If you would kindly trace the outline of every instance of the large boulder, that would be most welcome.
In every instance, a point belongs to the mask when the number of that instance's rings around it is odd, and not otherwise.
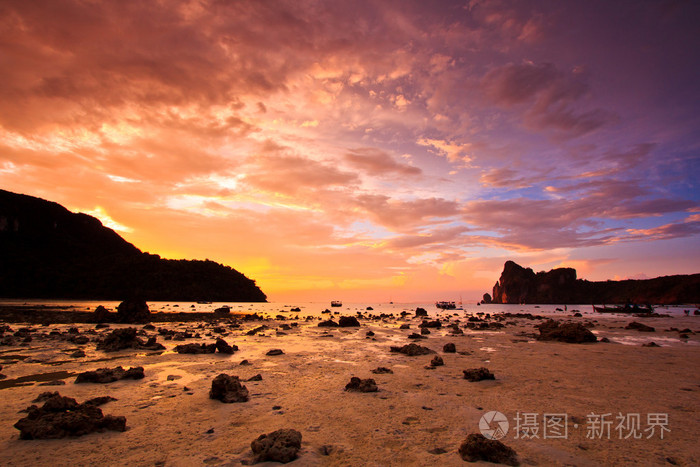
[[[47,398],[41,408],[33,405],[26,409],[27,416],[15,423],[14,427],[20,431],[20,439],[24,440],[41,439],[54,439],[72,436],[80,436],[97,431],[112,430],[122,432],[126,430],[126,418],[122,416],[103,415],[102,410],[93,403],[78,404],[75,399],[61,396],[55,393]]]
[[[498,440],[488,439],[481,434],[474,433],[469,435],[459,448],[459,454],[464,461],[471,462],[482,461],[513,466],[518,466],[519,462],[515,451]]]
[[[561,323],[551,319],[535,327],[539,328],[540,334],[537,339],[544,341],[550,341],[552,340],[569,343],[578,343],[597,342],[597,337],[581,323]]]
[[[217,338],[215,345],[216,346],[216,350],[220,353],[228,354],[232,354],[239,349],[236,345],[232,345],[228,344],[225,340],[221,338]]]
[[[428,311],[421,307],[417,307],[415,311],[415,317],[427,317],[428,315]]]
[[[117,309],[117,318],[120,323],[144,323],[150,321],[150,311],[145,300],[141,299],[129,299],[120,303]]]
[[[111,314],[104,306],[100,305],[96,307],[93,313],[94,319],[96,323],[102,323],[109,322]]]
[[[360,324],[356,317],[352,316],[341,316],[339,319],[339,327],[358,327],[361,325]]]
[[[251,443],[251,448],[254,454],[254,463],[269,461],[274,462],[287,463],[296,459],[301,446],[302,437],[301,433],[293,429],[281,429],[270,433],[261,435]]]
[[[249,393],[246,387],[242,385],[238,377],[225,374],[219,374],[212,382],[212,384],[209,395],[210,398],[219,400],[225,403],[246,402],[249,398]]]

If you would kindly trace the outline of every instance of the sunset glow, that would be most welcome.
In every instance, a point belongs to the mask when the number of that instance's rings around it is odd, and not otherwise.
[[[694,2],[578,1],[359,1],[34,1],[6,0],[0,6],[0,188],[43,198],[94,216],[142,250],[170,258],[209,259],[231,266],[255,280],[271,301],[344,299],[349,301],[476,300],[490,290],[508,258],[536,270],[575,266],[581,279],[600,280],[700,273],[699,112],[700,3]]]

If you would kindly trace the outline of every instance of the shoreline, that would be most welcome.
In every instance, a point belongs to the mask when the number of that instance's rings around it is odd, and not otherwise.
[[[467,314],[430,314],[429,321],[440,317],[445,326],[430,329],[427,339],[408,339],[422,321],[412,314],[402,317],[360,320],[361,327],[325,328],[294,314],[299,319],[238,321],[235,328],[225,320],[172,322],[164,326],[174,332],[188,331],[200,336],[171,341],[141,325],[110,324],[108,329],[96,330],[93,323],[29,325],[33,340],[22,345],[0,346],[0,371],[8,380],[41,375],[48,380],[66,382],[59,386],[39,386],[40,380],[1,389],[0,462],[4,465],[126,464],[179,466],[194,465],[240,465],[251,461],[250,442],[259,435],[283,428],[294,428],[304,436],[296,465],[465,465],[456,450],[469,433],[479,433],[480,418],[489,411],[503,412],[512,426],[502,441],[516,451],[522,465],[604,465],[612,463],[669,465],[668,458],[681,465],[700,464],[698,409],[700,353],[700,320],[692,317],[657,317],[643,321],[657,330],[647,333],[624,328],[637,317],[559,317],[565,321],[590,322],[597,338],[608,337],[611,343],[570,344],[535,340],[540,319],[512,316],[502,318],[503,328],[481,330],[467,329]],[[80,402],[105,394],[118,399],[101,407],[105,414],[125,415],[128,431],[95,433],[76,438],[22,441],[13,425],[22,416],[19,412],[43,391],[57,391]],[[587,439],[586,421],[589,414],[639,413],[644,424],[649,413],[667,413],[670,431],[665,438],[618,439],[613,425],[610,438]],[[555,412],[568,414],[568,439],[515,439],[515,417],[520,413],[542,414]],[[109,353],[95,349],[95,341],[113,330],[132,326],[146,337],[154,336],[167,347],[161,353],[132,349]],[[243,382],[250,392],[249,402],[226,404],[207,398],[212,379],[221,373],[240,376],[242,381],[260,373],[262,381]],[[144,366],[146,378],[136,381],[124,380],[106,384],[74,384],[77,372],[117,366]],[[240,348],[233,354],[190,355],[173,352],[176,344],[213,342],[218,336]],[[432,355],[411,357],[391,352],[388,348],[413,342],[433,349],[446,364],[428,370]],[[376,380],[377,393],[351,393],[343,390],[352,376]],[[484,366],[496,375],[493,381],[468,382],[461,371]],[[83,345],[60,339],[73,327],[90,340]],[[383,365],[394,373],[372,375],[371,370]],[[691,328],[687,340],[669,329]],[[457,353],[443,353],[443,345],[454,342]],[[643,348],[641,344],[657,340],[660,348]],[[282,348],[283,355],[267,356],[268,350]],[[454,334],[449,324],[457,324],[464,334]],[[77,349],[83,349],[85,357],[69,357]],[[537,316],[539,310],[525,307],[525,311]],[[640,340],[623,346],[626,339]],[[264,324],[267,328],[249,335]]]

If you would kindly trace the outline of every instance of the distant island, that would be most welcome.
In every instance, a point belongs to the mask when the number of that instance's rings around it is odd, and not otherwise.
[[[484,302],[504,304],[620,304],[629,303],[646,304],[694,304],[700,302],[700,274],[664,276],[653,279],[591,282],[577,278],[576,270],[572,268],[559,268],[535,273],[531,268],[524,268],[512,261],[506,261],[500,278],[493,287],[493,297],[485,293]]]
[[[234,269],[209,260],[171,260],[143,252],[93,217],[82,213],[72,213],[59,204],[34,197],[0,190],[0,298],[54,298],[119,300],[137,296],[149,300],[266,302],[266,296],[253,281]]]

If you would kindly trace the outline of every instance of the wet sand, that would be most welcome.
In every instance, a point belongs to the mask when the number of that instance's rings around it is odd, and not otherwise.
[[[246,332],[264,323],[240,321],[240,328],[228,329],[223,338],[241,349],[234,354],[181,355],[172,351],[175,345],[190,342],[213,342],[220,334],[212,331],[216,323],[170,323],[155,326],[198,332],[202,338],[177,341],[157,340],[167,346],[164,352],[129,350],[107,353],[96,350],[93,342],[78,346],[69,342],[37,337],[37,333],[68,330],[69,324],[31,325],[34,339],[26,345],[0,346],[0,372],[7,377],[0,382],[0,465],[238,465],[252,461],[250,442],[259,435],[283,428],[294,428],[303,434],[302,450],[293,465],[464,465],[456,450],[469,433],[479,433],[479,420],[487,411],[501,411],[510,421],[509,433],[500,441],[515,449],[522,465],[608,465],[612,464],[699,465],[700,459],[698,412],[700,404],[700,333],[683,340],[671,327],[700,331],[700,317],[648,318],[641,321],[657,329],[649,334],[623,328],[637,317],[599,318],[593,330],[599,338],[608,337],[611,343],[575,344],[536,341],[538,320],[507,318],[508,326],[496,331],[464,330],[465,335],[451,335],[449,328],[431,329],[431,334],[416,343],[434,349],[446,365],[426,370],[433,355],[411,357],[389,351],[389,346],[409,343],[408,335],[418,331],[421,319],[410,316],[393,320],[361,320],[361,328],[321,328],[316,320],[303,322],[279,335],[280,325],[295,321],[264,321],[271,328],[251,337]],[[80,401],[105,394],[118,399],[101,406],[103,413],[126,416],[128,431],[96,433],[77,438],[23,441],[12,425],[25,414],[18,413],[43,391],[56,391]],[[640,439],[618,439],[614,421],[609,438],[588,439],[587,415],[640,413],[642,430],[648,413],[668,414],[668,432]],[[238,376],[243,380],[260,373],[263,381],[244,383],[250,392],[249,402],[226,404],[208,398],[212,379],[221,372]],[[144,366],[146,378],[102,384],[73,384],[78,372],[116,366]],[[546,413],[567,414],[568,438],[543,439],[541,417]],[[516,439],[514,426],[516,413],[539,413],[539,439]],[[375,393],[353,393],[342,390],[352,376],[375,379],[380,390]],[[462,370],[484,366],[496,375],[495,381],[469,382],[462,377]],[[65,380],[62,386],[38,386],[38,380]],[[392,369],[394,374],[373,374],[369,371],[380,366]],[[442,353],[444,343],[454,342],[458,353]],[[283,356],[266,356],[273,347],[285,350]],[[87,356],[73,359],[69,355],[80,347]],[[82,334],[95,328],[94,324],[78,324]],[[103,333],[126,325],[113,325],[95,332]],[[662,346],[654,348],[640,346],[651,340]],[[569,320],[585,322],[595,318],[589,315]],[[466,325],[465,314],[458,311],[460,324]],[[429,453],[437,447],[447,451],[442,454]],[[523,310],[537,315],[536,308]],[[411,329],[398,329],[405,322]],[[246,358],[252,365],[239,365]],[[14,331],[23,325],[11,324]]]

